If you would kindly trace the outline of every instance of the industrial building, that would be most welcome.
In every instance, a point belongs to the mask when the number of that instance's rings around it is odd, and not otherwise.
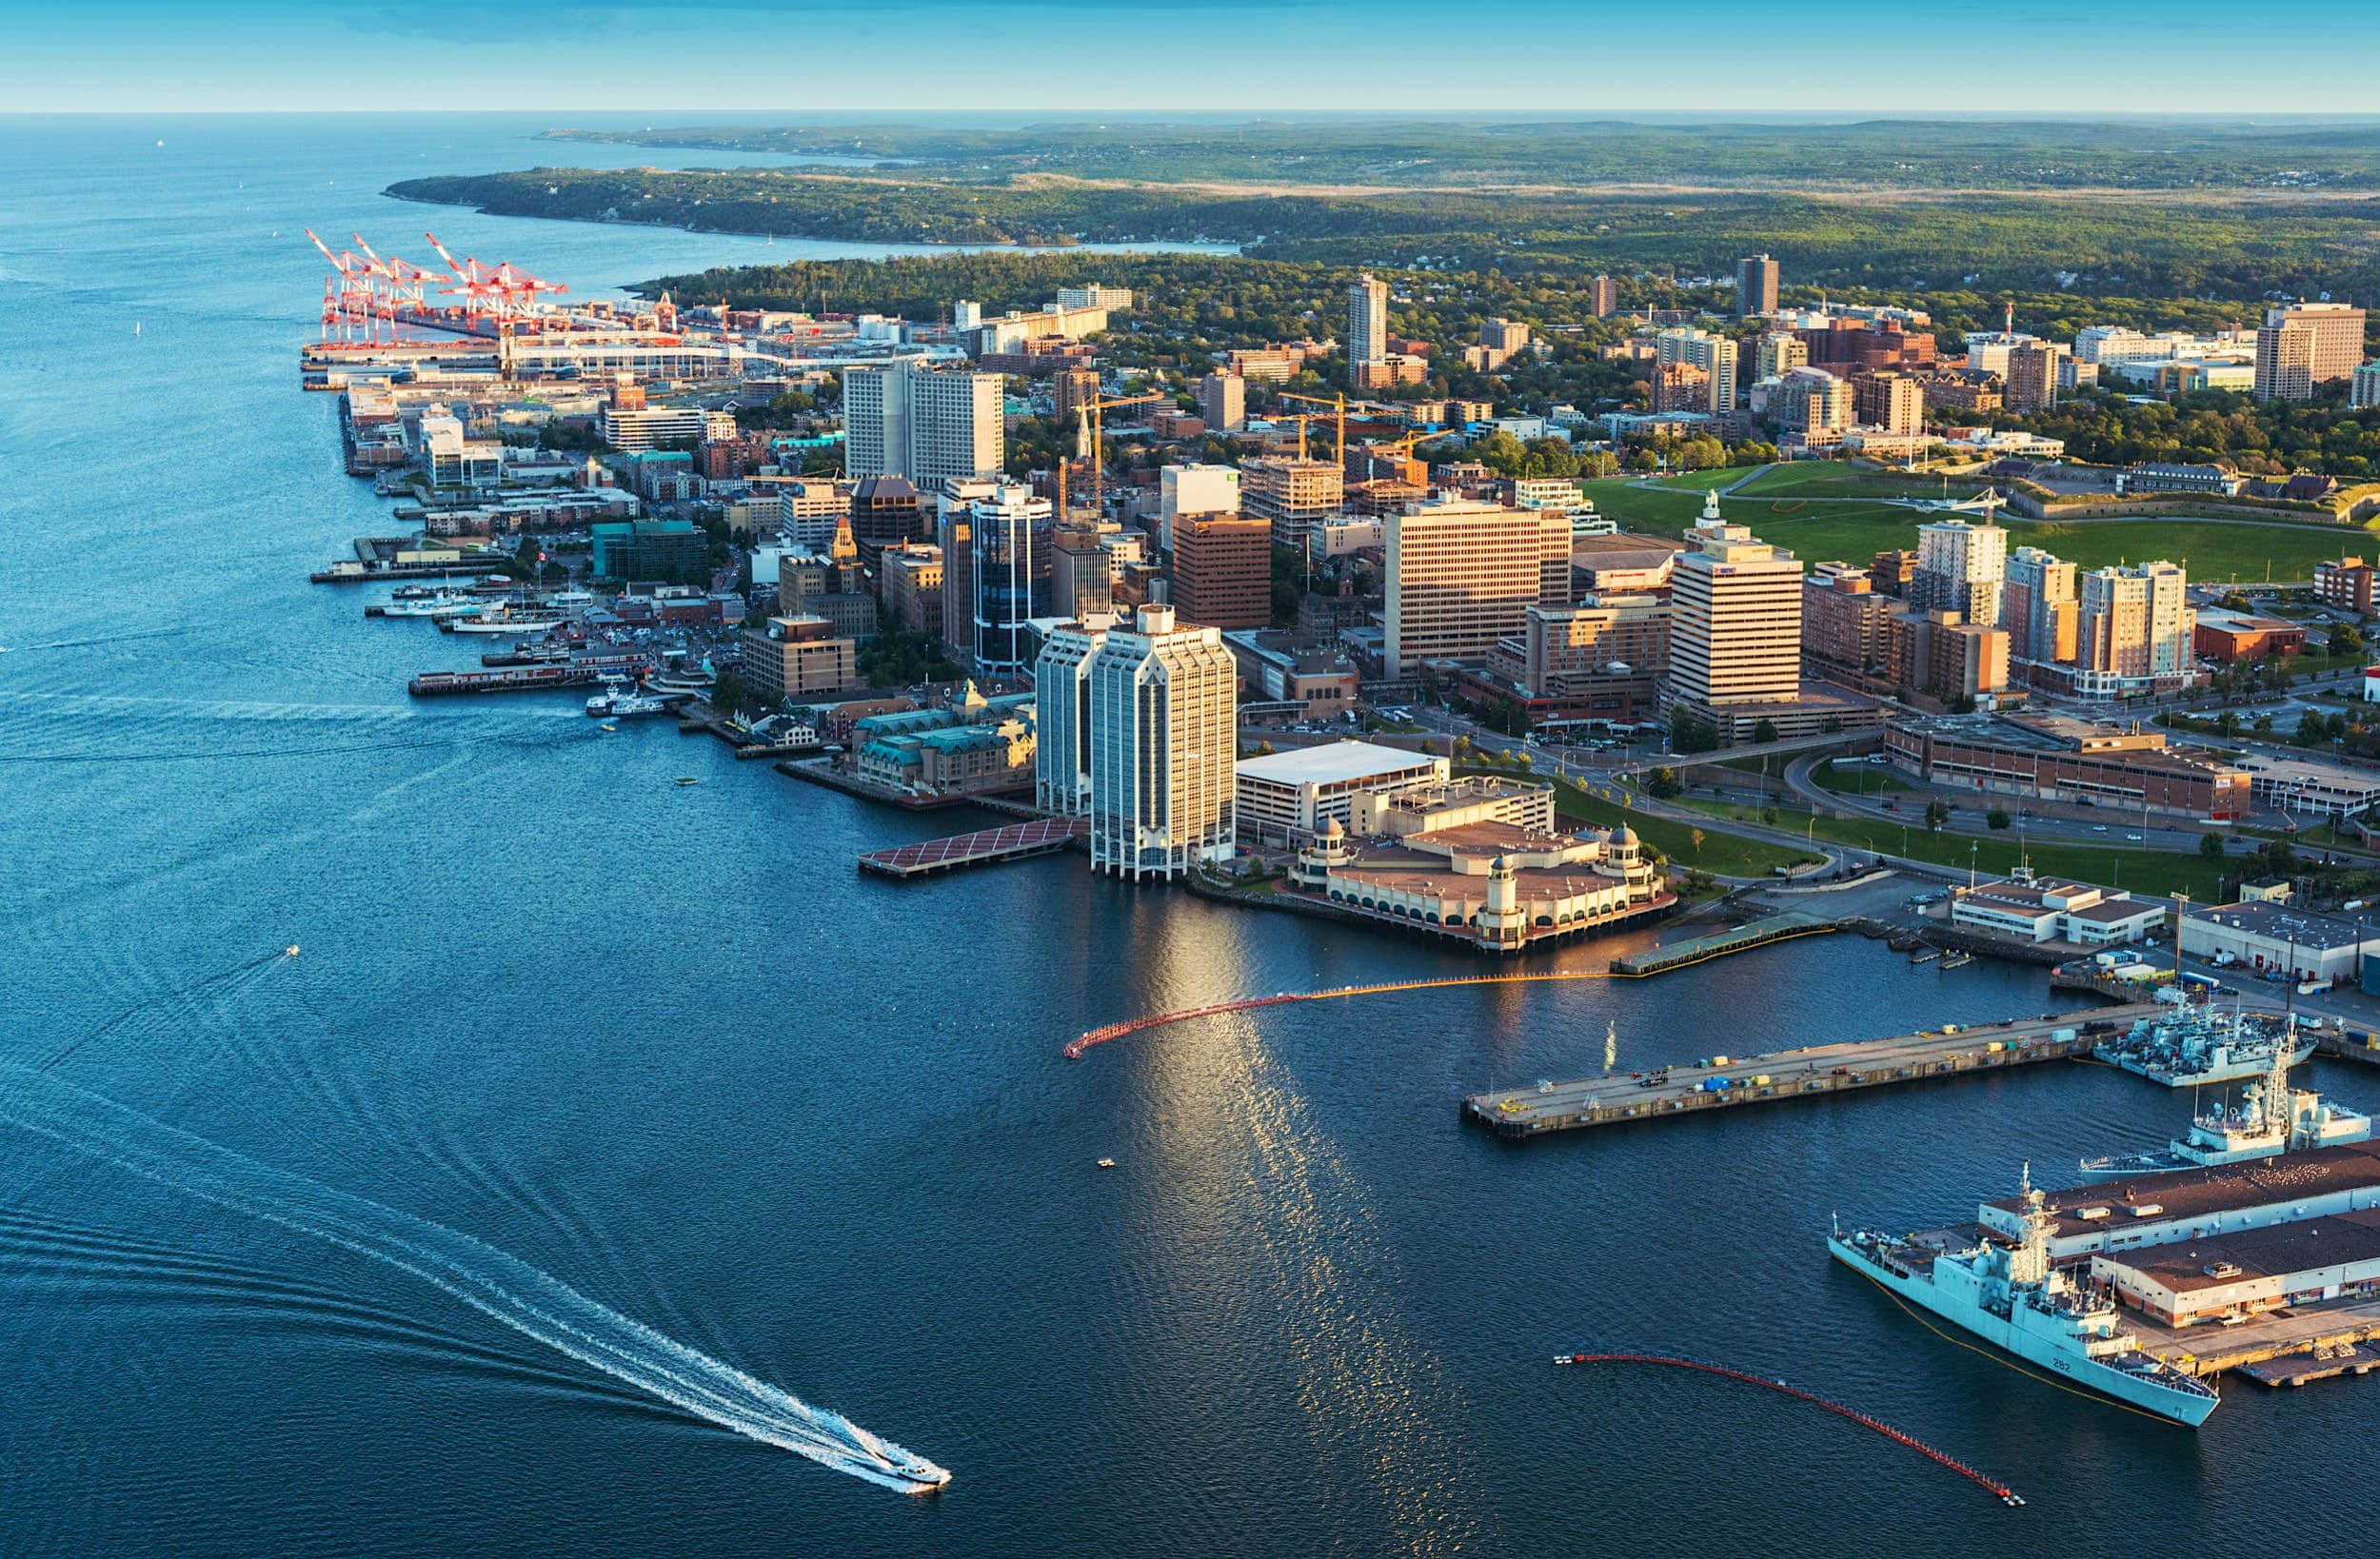
[[[2161,1247],[2129,1256],[2096,1255],[2092,1260],[2092,1277],[2112,1287],[2118,1297],[2166,1325],[2177,1328],[2257,1314],[2284,1307],[2380,1293],[2380,1211],[2357,1211]]]
[[[1894,769],[1925,782],[2052,801],[2090,800],[2131,811],[2216,820],[2237,819],[2250,810],[2250,780],[2244,768],[2168,748],[2163,732],[2128,730],[2054,716],[1985,715],[1894,721],[1884,732],[1884,752]]]
[[[2354,982],[2359,978],[2366,956],[2380,952],[2380,925],[2297,909],[2284,901],[2249,900],[2188,911],[2180,926],[2180,946],[2185,955],[2210,959],[2227,954],[2244,968],[2257,973],[2275,969],[2294,979]]]
[[[2255,1161],[2219,1168],[2170,1172],[2078,1186],[2050,1194],[2054,1221],[2049,1243],[2053,1261],[2065,1261],[2192,1240],[2380,1207],[2380,1143],[2360,1143],[2291,1153],[2278,1160]],[[1977,1218],[1987,1232],[2013,1240],[2023,1238],[2021,1197],[2012,1196],[1981,1204]]]

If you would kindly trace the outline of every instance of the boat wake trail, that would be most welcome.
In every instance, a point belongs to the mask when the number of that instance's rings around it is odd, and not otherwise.
[[[704,1420],[856,1477],[903,1492],[927,1492],[949,1480],[947,1471],[782,1389],[686,1346],[584,1294],[553,1276],[458,1231],[259,1162],[40,1072],[0,1064],[0,1119],[185,1194],[292,1230],[407,1272],[540,1343]]]

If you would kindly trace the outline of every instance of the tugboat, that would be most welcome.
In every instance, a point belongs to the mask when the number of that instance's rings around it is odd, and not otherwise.
[[[1834,1257],[1890,1291],[2016,1356],[2103,1394],[2174,1422],[2196,1428],[2220,1405],[2214,1388],[2141,1349],[2138,1336],[2120,1330],[2115,1303],[2103,1293],[2080,1287],[2049,1261],[2049,1239],[2055,1220],[2043,1194],[2032,1187],[2028,1164],[2022,1183],[2022,1241],[2013,1249],[1989,1242],[1957,1251],[1938,1237],[1897,1239],[1865,1229],[1846,1235],[1837,1226],[1827,1241]]]
[[[2277,1047],[2266,1076],[2248,1085],[2237,1109],[2221,1108],[2194,1118],[2186,1137],[2172,1141],[2166,1150],[2082,1160],[2079,1178],[2092,1182],[2172,1171],[2219,1166],[2370,1139],[2372,1117],[2323,1098],[2316,1091],[2292,1089],[2288,1082],[2290,1053]]]

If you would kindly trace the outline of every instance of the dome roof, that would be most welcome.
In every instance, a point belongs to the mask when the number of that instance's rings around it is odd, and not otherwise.
[[[1327,819],[1320,836],[1326,839],[1339,839],[1344,836],[1345,830],[1336,818]]]
[[[1638,838],[1629,826],[1623,824],[1611,836],[1611,841],[1616,847],[1632,848],[1638,844]]]

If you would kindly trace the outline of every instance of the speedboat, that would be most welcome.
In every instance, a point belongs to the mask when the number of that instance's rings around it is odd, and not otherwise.
[[[1112,1169],[1117,1167],[1117,1161],[1112,1157],[1102,1157],[1097,1160],[1097,1167],[1103,1169]]]

